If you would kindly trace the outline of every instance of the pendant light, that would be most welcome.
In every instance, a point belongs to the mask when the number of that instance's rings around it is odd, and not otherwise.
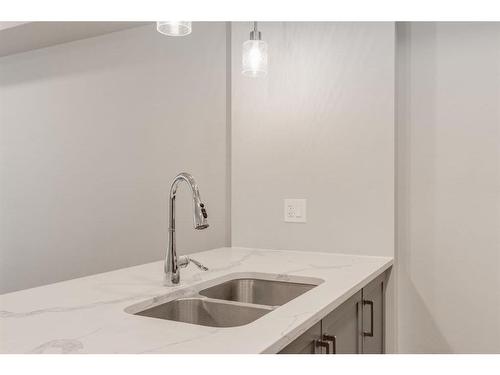
[[[192,30],[192,23],[189,21],[157,21],[157,31],[165,35],[172,36],[184,36],[190,34]]]
[[[242,72],[245,76],[254,77],[266,76],[268,69],[268,52],[267,43],[261,39],[261,32],[257,30],[257,22],[254,22],[254,27],[250,34],[250,39],[243,43],[242,60]]]

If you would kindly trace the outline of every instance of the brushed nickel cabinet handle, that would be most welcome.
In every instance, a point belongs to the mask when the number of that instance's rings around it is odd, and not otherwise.
[[[374,335],[373,327],[374,325],[374,306],[373,301],[367,300],[363,300],[363,306],[368,305],[370,306],[370,331],[368,332],[364,332],[363,330],[363,336],[369,337],[373,337]]]
[[[323,335],[323,340],[327,341],[327,342],[331,343],[330,350],[330,354],[335,354],[337,353],[336,344],[336,336],[332,335],[325,335],[327,334]]]
[[[314,340],[315,352],[315,354],[322,354],[321,348],[325,348],[328,353],[329,347],[329,343],[323,340]],[[318,350],[319,348],[320,352],[318,353]]]

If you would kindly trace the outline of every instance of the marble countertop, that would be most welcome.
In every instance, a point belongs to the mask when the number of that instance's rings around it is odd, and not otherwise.
[[[308,252],[251,249],[233,247],[210,250],[190,255],[209,267],[209,272],[203,272],[192,265],[181,270],[181,284],[173,288],[163,286],[163,261],[155,262],[11,293],[0,295],[0,353],[276,353],[335,308],[392,265],[392,258]],[[199,285],[212,285],[216,282],[230,279],[232,273],[267,273],[278,274],[280,278],[295,278],[308,277],[324,280],[321,284],[304,294],[247,325],[228,328],[215,328],[133,315],[123,310],[137,304],[146,304],[161,298],[172,299],[188,295],[199,289]]]

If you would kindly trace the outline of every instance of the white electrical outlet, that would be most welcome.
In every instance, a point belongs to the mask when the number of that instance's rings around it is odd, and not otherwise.
[[[284,221],[287,222],[306,223],[306,199],[284,199]]]

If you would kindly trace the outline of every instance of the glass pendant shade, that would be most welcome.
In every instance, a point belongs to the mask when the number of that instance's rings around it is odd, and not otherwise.
[[[189,21],[157,21],[157,31],[165,35],[172,36],[184,36],[190,34],[192,30],[192,23]]]
[[[266,76],[268,69],[268,47],[266,42],[261,40],[248,40],[243,43],[242,62],[242,73],[247,76],[252,77],[257,77]]]

